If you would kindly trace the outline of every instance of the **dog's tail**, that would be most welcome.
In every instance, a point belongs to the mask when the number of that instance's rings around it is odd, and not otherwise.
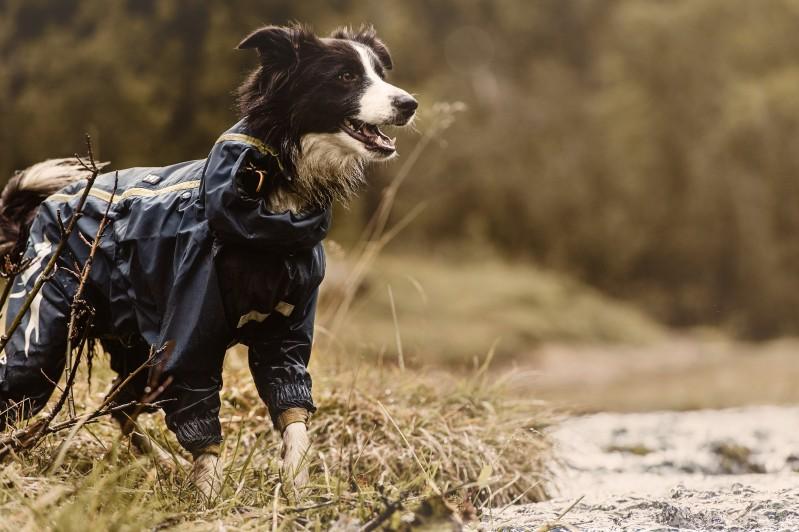
[[[92,174],[76,158],[49,159],[16,173],[9,181],[0,194],[0,261],[10,254],[12,260],[16,260],[23,252],[30,228],[39,205],[49,196],[73,182],[87,178]],[[4,264],[0,262],[0,269]]]

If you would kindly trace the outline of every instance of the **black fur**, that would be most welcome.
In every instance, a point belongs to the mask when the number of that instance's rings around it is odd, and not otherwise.
[[[388,49],[377,37],[373,26],[363,26],[357,31],[347,28],[340,28],[333,32],[330,38],[318,38],[307,26],[296,24],[288,27],[266,26],[249,35],[238,45],[239,49],[256,48],[259,54],[260,64],[238,89],[238,105],[241,117],[246,119],[252,132],[277,150],[288,179],[292,179],[296,173],[295,163],[300,153],[300,139],[306,133],[335,133],[344,120],[357,114],[358,99],[366,87],[362,63],[357,51],[345,41],[354,41],[370,47],[378,59],[375,70],[380,73],[393,67]],[[354,75],[354,80],[348,81],[341,78],[345,72]]]

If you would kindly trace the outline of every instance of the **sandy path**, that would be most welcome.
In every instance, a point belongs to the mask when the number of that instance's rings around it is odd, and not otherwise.
[[[553,433],[560,462],[555,473],[555,498],[544,503],[513,507],[497,512],[486,520],[486,526],[508,530],[534,530],[555,518],[580,496],[585,497],[550,530],[669,530],[798,531],[799,524],[799,407],[750,407],[738,409],[634,414],[603,413],[572,419],[559,426]]]

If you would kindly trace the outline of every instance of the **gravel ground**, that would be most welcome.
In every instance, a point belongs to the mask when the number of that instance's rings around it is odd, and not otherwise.
[[[739,409],[633,414],[602,413],[573,419],[564,423],[553,432],[559,460],[552,489],[556,497],[543,503],[498,509],[484,521],[487,528],[507,530],[564,530],[698,531],[721,530],[744,531],[799,531],[799,407],[749,407]],[[556,518],[580,499],[561,519]]]

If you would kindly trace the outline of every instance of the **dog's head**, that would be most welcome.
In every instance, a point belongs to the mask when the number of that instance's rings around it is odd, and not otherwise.
[[[237,46],[241,49],[256,48],[261,62],[239,89],[239,107],[251,130],[279,151],[283,166],[294,188],[317,203],[324,203],[334,199],[347,199],[361,183],[364,164],[373,161],[387,160],[396,155],[395,141],[381,131],[380,127],[408,125],[415,115],[417,102],[408,92],[387,82],[386,74],[393,66],[390,54],[371,26],[365,26],[356,31],[346,28],[337,30],[327,38],[319,38],[303,25],[286,27],[266,26],[252,33]]]

